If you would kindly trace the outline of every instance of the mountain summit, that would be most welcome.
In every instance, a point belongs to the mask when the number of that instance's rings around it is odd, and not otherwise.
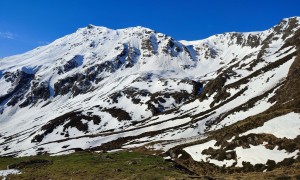
[[[69,153],[80,150],[107,151],[111,150],[140,148],[163,153],[183,165],[197,171],[203,164],[216,171],[220,168],[241,171],[254,171],[258,163],[261,169],[281,167],[287,160],[299,163],[300,107],[300,85],[299,81],[300,63],[300,17],[294,17],[283,20],[275,26],[265,31],[243,33],[233,32],[215,35],[203,40],[193,41],[178,41],[169,36],[144,27],[134,27],[116,30],[90,25],[51,43],[23,54],[0,59],[0,156],[26,156],[40,154],[56,154]],[[255,157],[251,156],[255,152],[260,152]]]

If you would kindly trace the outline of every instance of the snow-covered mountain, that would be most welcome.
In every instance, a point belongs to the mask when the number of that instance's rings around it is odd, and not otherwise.
[[[51,43],[23,54],[0,59],[0,155],[5,156],[11,155],[24,156],[47,153],[54,154],[68,153],[79,150],[108,150],[142,148],[155,151],[167,152],[173,160],[187,166],[198,161],[212,167],[228,167],[243,168],[260,164],[265,168],[276,166],[287,158],[299,162],[300,138],[300,84],[299,80],[300,64],[300,17],[294,17],[283,20],[277,25],[265,31],[259,32],[240,33],[234,32],[215,35],[203,40],[195,41],[178,41],[166,35],[147,28],[137,27],[116,30],[90,25]],[[253,157],[254,152],[259,152],[263,156]]]

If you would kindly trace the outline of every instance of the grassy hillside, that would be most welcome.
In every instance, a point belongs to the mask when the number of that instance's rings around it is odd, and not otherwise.
[[[11,175],[6,178],[9,179],[50,179],[54,180],[87,179],[256,179],[300,179],[300,164],[296,163],[288,167],[283,167],[266,173],[262,172],[233,173],[219,172],[213,171],[211,165],[207,164],[203,166],[199,165],[195,168],[195,162],[190,162],[190,167],[196,174],[191,173],[183,169],[180,165],[165,161],[164,159],[160,157],[138,152],[127,152],[106,153],[84,152],[77,152],[72,154],[59,156],[50,156],[46,155],[18,158],[0,157],[0,170],[4,170],[8,166],[21,170],[22,174],[18,175]],[[180,164],[185,165],[184,163],[179,162]]]
[[[40,156],[16,158],[0,158],[0,170],[6,169],[8,165],[12,168],[20,169],[23,174],[17,175],[12,175],[8,176],[8,179],[69,179],[126,179],[188,179],[190,175],[186,171],[182,170],[172,163],[164,161],[164,159],[160,157],[151,155],[147,155],[135,152],[98,153],[93,152],[79,152],[68,155],[56,156],[45,156],[47,155]]]

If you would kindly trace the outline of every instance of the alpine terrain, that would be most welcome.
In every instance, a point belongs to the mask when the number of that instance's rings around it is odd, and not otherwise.
[[[300,150],[300,17],[291,17],[283,20],[273,27],[265,31],[244,33],[234,32],[214,35],[206,39],[194,41],[178,41],[169,36],[144,27],[134,27],[115,30],[92,25],[79,29],[74,33],[61,38],[45,46],[39,47],[26,53],[0,59],[0,156],[29,156],[43,154],[60,155],[82,150],[91,151],[134,150],[159,154],[198,174],[210,172],[235,173],[241,172],[270,171],[288,166],[297,166],[299,174]]]

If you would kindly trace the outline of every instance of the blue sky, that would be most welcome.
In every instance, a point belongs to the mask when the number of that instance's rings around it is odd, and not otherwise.
[[[62,36],[72,33],[77,29],[91,24],[108,27],[114,29],[135,26],[143,26],[169,35],[178,40],[193,40],[202,39],[214,34],[232,31],[244,32],[247,31],[258,31],[267,29],[278,23],[282,18],[294,16],[300,16],[300,0],[254,0],[250,1],[234,0],[208,0],[204,1],[200,0],[142,0],[0,0],[0,57],[8,56],[25,52],[39,46],[44,45]]]

